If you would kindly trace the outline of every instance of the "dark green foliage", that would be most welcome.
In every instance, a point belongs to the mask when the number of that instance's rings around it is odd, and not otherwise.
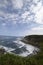
[[[25,57],[25,58],[17,56],[10,54],[4,54],[0,56],[0,65],[43,65],[43,56],[37,55],[37,56]]]
[[[35,46],[40,47],[40,43],[43,43],[43,35],[32,35],[28,36],[24,37],[25,38],[21,41],[24,41],[26,43],[31,44]]]
[[[26,36],[25,39],[31,42],[31,41],[36,43],[37,42],[43,42],[43,35],[29,35],[31,36]]]

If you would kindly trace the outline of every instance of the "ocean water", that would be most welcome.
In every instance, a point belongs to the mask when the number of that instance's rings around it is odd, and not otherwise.
[[[38,53],[39,49],[38,48],[28,44],[23,43],[25,42],[20,41],[21,38],[17,37],[4,37],[0,38],[0,48],[4,48],[6,51],[6,52],[14,54],[25,57],[31,54],[36,54],[37,51]]]

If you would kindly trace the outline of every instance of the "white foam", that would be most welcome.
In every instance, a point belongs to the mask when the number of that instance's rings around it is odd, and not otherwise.
[[[23,52],[24,53],[17,54],[17,55],[25,57],[31,54],[34,54],[33,50],[34,51],[38,51],[39,49],[29,44],[25,44],[25,43],[19,40],[17,40],[12,42],[19,44],[21,46],[18,47],[19,49],[23,47],[25,47],[27,51]],[[14,48],[10,48],[0,45],[0,48],[3,48],[7,51],[5,52],[13,53],[11,51],[17,50]]]
[[[29,44],[25,44],[25,43],[19,40],[15,41],[18,43],[16,44],[20,44],[22,45],[18,48],[26,47],[26,49],[27,51],[19,54],[17,55],[25,57],[31,54],[33,54],[33,51],[38,51],[38,48],[35,47]]]

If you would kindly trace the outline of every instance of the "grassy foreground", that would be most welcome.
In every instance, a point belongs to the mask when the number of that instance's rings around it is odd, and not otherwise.
[[[26,57],[22,57],[10,54],[6,53],[8,54],[0,54],[0,65],[43,65],[43,36],[38,36],[32,35],[34,36],[27,36],[24,38],[24,42],[29,43],[35,46],[38,46],[40,48],[40,52],[36,55],[32,56],[28,57],[30,56]],[[25,42],[25,40],[26,40],[26,41]]]

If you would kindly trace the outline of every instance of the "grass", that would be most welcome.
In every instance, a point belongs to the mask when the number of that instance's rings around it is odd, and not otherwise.
[[[4,54],[0,56],[0,65],[43,65],[43,59],[42,54],[40,55],[29,57],[25,57],[25,58],[17,56],[10,54]]]

